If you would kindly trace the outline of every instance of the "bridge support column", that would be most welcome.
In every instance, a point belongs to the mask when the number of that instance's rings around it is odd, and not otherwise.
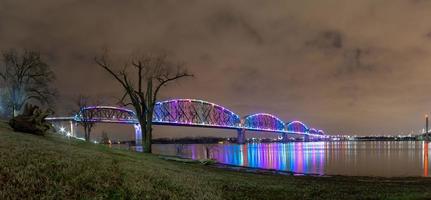
[[[288,134],[286,133],[282,133],[282,138],[281,142],[284,143],[288,142]]]
[[[310,140],[310,136],[308,135],[304,135],[304,142],[309,142]]]
[[[70,136],[75,137],[76,137],[75,130],[75,126],[74,128],[75,124],[74,121],[71,120],[70,123]]]
[[[136,124],[134,125],[135,131],[135,143],[136,151],[142,152],[143,151],[142,142],[143,135],[142,134],[142,130],[140,124]]]
[[[237,129],[237,143],[240,144],[244,144],[245,142],[245,131],[246,133],[245,129]]]

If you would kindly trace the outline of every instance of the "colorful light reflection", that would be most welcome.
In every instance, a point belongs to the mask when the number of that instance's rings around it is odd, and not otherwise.
[[[290,171],[298,173],[317,174],[323,174],[325,156],[324,149],[324,142],[311,142],[309,143],[289,143],[285,144],[279,143],[256,143],[241,145],[226,145],[220,146],[217,151],[212,152],[211,157],[222,163],[257,168],[272,169],[286,171]]]
[[[244,145],[230,144],[194,144],[180,145],[176,144],[164,145],[155,145],[154,151],[158,154],[178,156],[196,159],[206,159],[211,158],[225,164],[266,169],[270,169],[277,170],[308,174],[331,175],[372,176],[393,177],[429,176],[429,143],[421,141],[368,141],[364,142],[347,141],[343,142],[301,142],[279,143],[253,143]],[[166,150],[178,148],[176,147],[182,147],[172,153]]]
[[[428,177],[429,175],[429,169],[428,171],[429,167],[429,159],[428,154],[429,150],[428,143],[427,141],[424,141],[423,148],[423,176]]]

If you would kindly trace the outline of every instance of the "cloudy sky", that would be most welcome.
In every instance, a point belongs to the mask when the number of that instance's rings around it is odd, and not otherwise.
[[[172,59],[186,62],[189,69],[196,77],[172,85],[162,92],[161,98],[197,98],[223,105],[241,115],[262,112],[272,113],[286,121],[299,120],[330,133],[363,134],[412,132],[423,128],[423,115],[431,110],[431,1],[421,0],[312,0],[300,0],[264,1],[256,0],[218,1],[192,0],[185,1],[135,0],[124,1],[110,0],[1,0],[0,5],[0,49],[27,48],[40,50],[57,75],[56,85],[62,94],[58,104],[59,113],[64,112],[71,103],[71,99],[78,94],[84,94],[111,99],[119,96],[120,86],[107,74],[94,64],[93,57],[101,53],[103,48],[108,48],[117,55],[126,56],[138,52],[167,52]],[[185,135],[191,131],[161,130],[154,134],[159,136]]]

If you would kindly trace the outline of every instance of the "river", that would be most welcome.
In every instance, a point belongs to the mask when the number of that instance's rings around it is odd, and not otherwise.
[[[428,151],[428,143],[419,141],[348,141],[344,142],[307,142],[277,143],[256,143],[240,145],[236,144],[153,144],[153,154],[177,156],[194,159],[214,159],[221,163],[240,166],[288,171],[303,174],[334,175],[363,176],[398,177],[417,176],[428,176],[430,171],[429,166]]]

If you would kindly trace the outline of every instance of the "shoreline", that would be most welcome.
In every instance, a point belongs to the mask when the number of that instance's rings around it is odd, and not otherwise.
[[[195,160],[152,154],[146,154],[89,143],[73,139],[66,139],[53,134],[44,137],[15,132],[0,124],[0,148],[2,152],[1,160],[4,165],[0,169],[0,199],[17,199],[31,196],[36,199],[47,199],[55,197],[57,199],[185,199],[361,199],[430,199],[431,179],[418,177],[394,178],[370,177],[326,176],[308,174],[299,174],[218,164],[210,160]]]
[[[160,155],[154,154],[156,155],[160,158],[165,160],[179,162],[188,163],[192,163],[205,165],[209,167],[227,170],[232,171],[237,171],[250,173],[257,174],[275,174],[293,176],[303,176],[324,177],[330,177],[332,176],[309,173],[297,173],[292,171],[288,171],[271,169],[260,168],[234,165],[221,163],[216,161],[216,160],[211,159],[195,160],[192,159],[175,156],[170,156]],[[207,164],[202,163],[208,161],[211,163]]]
[[[207,167],[219,169],[227,171],[240,172],[253,174],[266,175],[288,176],[299,177],[327,178],[359,179],[357,178],[369,179],[394,180],[415,179],[419,179],[430,180],[431,177],[415,176],[396,176],[392,177],[378,176],[360,176],[338,175],[321,174],[311,173],[299,173],[291,171],[280,170],[260,168],[255,167],[241,166],[229,164],[220,163],[215,160],[211,159],[207,160],[194,160],[189,158],[185,158],[176,156],[170,156],[154,154],[161,159],[169,161],[184,163],[197,164],[204,165]],[[212,161],[207,164],[205,162],[207,161]]]

